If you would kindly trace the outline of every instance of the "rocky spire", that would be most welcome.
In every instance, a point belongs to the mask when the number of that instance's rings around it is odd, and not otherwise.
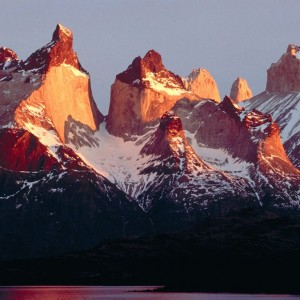
[[[82,67],[79,62],[77,55],[73,49],[73,36],[72,31],[60,24],[58,24],[52,36],[51,42],[46,45],[35,52],[23,63],[22,68],[26,70],[35,70],[40,73],[45,73],[52,66],[58,66],[64,63],[74,67],[75,68],[86,73],[87,73]]]
[[[72,31],[58,23],[53,34],[51,42],[33,53],[20,67],[27,75],[27,82],[34,84],[34,91],[19,104],[15,111],[15,115],[14,119],[19,127],[31,130],[29,124],[48,129],[54,127],[58,134],[61,141],[66,143],[66,137],[69,129],[68,122],[70,118],[76,122],[89,127],[92,130],[96,130],[103,117],[99,111],[95,103],[92,95],[89,75],[80,65],[77,55],[73,49],[73,36]],[[33,108],[40,108],[40,113],[35,116]],[[35,84],[37,79],[33,79],[34,76],[38,77],[39,85]],[[43,116],[47,116],[46,123]]]
[[[152,160],[150,158],[150,163],[144,168],[142,172],[156,172],[159,174],[174,174],[178,172],[180,173],[185,172],[190,173],[200,167],[202,171],[211,169],[197,156],[194,150],[189,144],[186,138],[182,125],[181,119],[171,110],[164,113],[160,120],[160,124],[150,140],[145,144],[140,153],[142,156],[147,155],[151,157],[159,158],[160,163],[152,164]]]
[[[60,24],[57,24],[55,31],[53,32],[52,41],[58,41],[71,42],[72,45],[73,40],[73,36],[72,31]]]
[[[166,69],[162,61],[161,55],[153,49],[146,53],[144,57],[136,57],[126,70],[117,75],[114,83],[111,88],[111,93],[110,106],[107,121],[107,129],[111,134],[122,137],[126,139],[130,139],[132,135],[138,135],[144,133],[145,126],[154,121],[158,121],[165,111],[170,110],[177,100],[182,98],[195,99],[196,97],[193,93],[186,91],[181,77]]]
[[[240,77],[238,77],[233,83],[231,88],[230,97],[231,98],[236,102],[238,102],[243,101],[247,99],[252,98],[252,92],[247,83],[246,79],[244,79]]]
[[[216,83],[214,79],[210,73],[206,69],[200,68],[198,69],[194,69],[185,81],[186,89],[190,91],[199,97],[199,98],[212,99],[218,102],[220,102],[220,96],[218,88]]]
[[[282,56],[278,62],[271,65],[267,72],[267,79],[266,92],[283,92],[300,91],[300,59],[295,55],[300,51],[300,47],[293,44],[289,44],[286,53],[282,55]]]

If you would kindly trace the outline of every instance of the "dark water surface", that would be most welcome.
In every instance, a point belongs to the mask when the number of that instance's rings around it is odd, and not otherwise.
[[[0,287],[0,299],[13,300],[95,300],[99,299],[104,300],[129,300],[133,299],[138,300],[204,300],[235,300],[239,299],[246,300],[274,300],[278,299],[283,300],[298,299],[300,300],[300,296],[278,295],[250,295],[228,294],[216,294],[194,293],[166,293],[142,292],[156,287],[131,286],[127,287],[118,286],[114,287],[96,286],[98,287]]]

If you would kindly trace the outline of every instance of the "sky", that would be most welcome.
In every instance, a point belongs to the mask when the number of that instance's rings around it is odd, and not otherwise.
[[[186,76],[195,68],[206,68],[216,80],[222,98],[229,93],[233,81],[239,76],[246,79],[254,95],[265,90],[267,70],[272,63],[277,61],[285,51],[289,43],[300,44],[300,0],[84,0],[0,0],[0,22],[1,28],[0,45],[13,49],[21,59],[26,59],[30,54],[50,41],[57,22],[72,30],[74,38],[74,48],[82,65],[90,73],[94,98],[101,112],[107,114],[109,106],[110,88],[117,74],[125,70],[136,56],[144,56],[148,50],[154,49],[161,54],[166,68],[181,76]]]

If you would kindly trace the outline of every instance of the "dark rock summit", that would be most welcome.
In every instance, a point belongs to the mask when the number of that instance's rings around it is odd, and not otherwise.
[[[133,86],[141,88],[146,87],[150,87],[150,83],[147,80],[147,74],[152,73],[159,74],[159,77],[166,78],[171,81],[175,81],[180,87],[184,88],[182,80],[179,76],[167,70],[166,69],[162,62],[162,58],[160,54],[154,50],[149,50],[142,59],[140,56],[139,56],[134,59],[131,65],[123,72],[117,75],[116,79],[122,82],[133,85]]]
[[[37,71],[40,73],[45,73],[52,66],[57,66],[63,64],[70,65],[79,70],[88,74],[82,67],[79,62],[77,55],[73,49],[73,35],[71,31],[65,27],[58,23],[52,37],[52,41],[34,53],[21,65],[24,70],[32,70]]]

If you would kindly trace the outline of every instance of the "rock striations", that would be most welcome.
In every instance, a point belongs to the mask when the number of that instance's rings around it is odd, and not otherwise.
[[[111,88],[111,99],[108,117],[104,117],[97,109],[91,92],[89,74],[83,69],[73,48],[73,36],[71,31],[61,25],[57,25],[50,43],[36,51],[25,61],[19,60],[16,54],[8,48],[0,48],[0,260],[34,256],[50,255],[93,247],[105,239],[152,233],[166,233],[194,228],[209,216],[225,216],[229,213],[248,208],[260,208],[300,214],[300,173],[293,163],[299,167],[300,124],[298,115],[300,99],[299,93],[282,92],[290,85],[289,90],[295,90],[299,83],[298,76],[294,77],[297,47],[291,46],[280,62],[270,68],[268,80],[269,91],[238,104],[235,102],[250,97],[249,91],[239,78],[234,89],[234,99],[226,96],[221,102],[217,86],[209,72],[203,69],[194,70],[187,79],[183,79],[165,68],[159,53],[151,49],[143,58],[137,57],[125,71],[118,74]]]
[[[239,102],[252,98],[252,92],[248,85],[247,81],[244,79],[240,77],[238,77],[233,83],[231,88],[230,97],[232,99],[236,102]]]

